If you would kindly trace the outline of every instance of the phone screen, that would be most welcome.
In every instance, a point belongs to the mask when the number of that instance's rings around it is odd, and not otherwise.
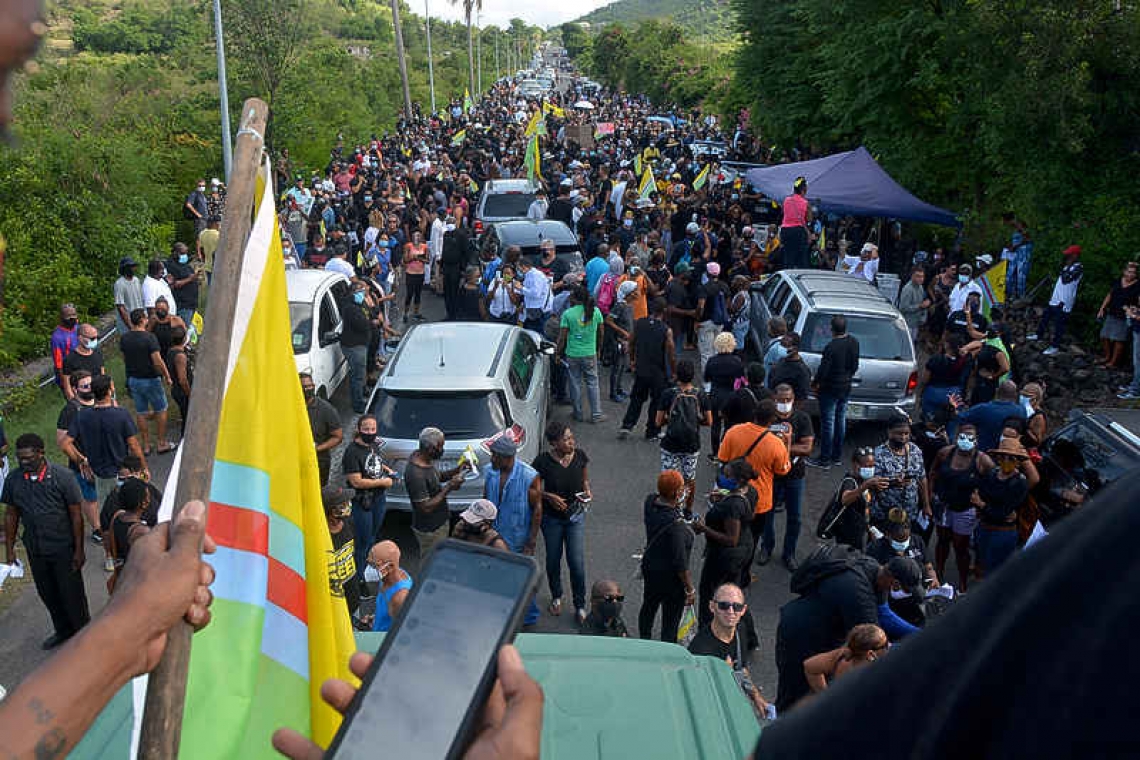
[[[501,643],[509,641],[538,576],[534,562],[503,553],[467,551],[448,543],[438,545],[421,581],[416,584],[396,627],[390,632],[350,710],[349,726],[342,728],[328,755],[347,760],[354,758],[373,760],[381,747],[385,756],[406,760],[447,758],[462,748],[464,737],[459,736],[470,711],[480,710],[484,691],[489,691],[490,679],[484,679]]]

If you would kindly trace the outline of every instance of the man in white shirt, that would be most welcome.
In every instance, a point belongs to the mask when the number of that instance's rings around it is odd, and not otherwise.
[[[431,226],[428,243],[429,258],[425,264],[424,281],[428,283],[433,283],[432,275],[442,255],[443,239],[447,229],[448,220],[446,208],[440,207],[437,211],[436,217]]]
[[[142,281],[142,292],[143,306],[147,311],[149,317],[153,317],[156,299],[161,296],[165,297],[168,304],[174,304],[175,302],[172,292],[165,279],[165,266],[161,260],[155,259],[148,264],[148,275]]]
[[[537,220],[541,220],[545,219],[548,206],[545,189],[539,188],[536,192],[536,198],[529,206],[527,214],[527,219]]]
[[[948,297],[949,313],[964,310],[967,299],[971,293],[978,293],[980,298],[983,294],[982,289],[972,277],[974,269],[968,264],[964,263],[958,266],[958,282],[952,290]]]
[[[1069,315],[1074,307],[1080,282],[1083,277],[1083,265],[1078,261],[1082,251],[1080,245],[1071,245],[1063,251],[1062,269],[1055,282],[1048,307],[1043,313],[1036,332],[1027,335],[1025,340],[1030,341],[1045,338],[1050,324],[1054,323],[1054,334],[1050,345],[1042,354],[1053,355],[1060,351],[1060,343]]]
[[[551,309],[552,301],[552,293],[551,282],[543,272],[537,268],[529,258],[521,256],[518,263],[519,268],[523,275],[522,289],[524,310],[524,328],[540,333],[543,332],[545,320]]]
[[[871,243],[864,243],[858,256],[844,256],[843,263],[845,273],[852,276],[862,276],[869,282],[874,282],[879,268],[878,247]]]
[[[333,256],[326,263],[324,267],[325,271],[331,271],[343,274],[349,278],[355,277],[355,271],[352,265],[347,261],[348,249],[346,246],[338,246],[333,249]]]

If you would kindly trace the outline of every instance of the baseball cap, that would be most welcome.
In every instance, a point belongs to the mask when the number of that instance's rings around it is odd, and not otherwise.
[[[494,521],[497,517],[497,508],[492,502],[486,499],[477,499],[465,510],[460,514],[460,518],[465,522],[472,525],[487,521]]]
[[[715,277],[719,276],[721,269],[720,265],[716,262],[709,262],[706,266],[706,270],[709,276]]]
[[[127,267],[138,267],[137,262],[130,256],[125,256],[120,259],[119,266],[120,268]]]
[[[1080,256],[1082,252],[1081,246],[1077,245],[1072,245],[1063,250],[1063,255],[1067,255]]]
[[[697,233],[700,229],[699,225],[695,222],[689,222],[686,226],[686,232],[691,233]]]
[[[900,586],[901,590],[908,593],[916,602],[922,602],[926,596],[922,585],[922,571],[918,564],[912,559],[905,557],[897,556],[891,558],[886,565],[886,569]]]
[[[988,266],[992,265],[993,261],[993,257],[988,254],[982,254],[975,259],[975,263],[982,265]]]
[[[503,456],[514,456],[517,452],[517,445],[506,435],[500,435],[489,447],[491,453]]]
[[[353,489],[334,484],[328,484],[322,488],[321,495],[323,506],[327,508],[340,506],[350,501],[353,497],[355,493]]]
[[[617,301],[623,301],[637,290],[637,284],[631,281],[625,281],[618,287],[617,294]]]

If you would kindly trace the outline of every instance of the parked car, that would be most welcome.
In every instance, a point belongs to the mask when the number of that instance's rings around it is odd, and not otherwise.
[[[402,476],[408,457],[417,449],[420,430],[431,425],[441,429],[447,437],[440,469],[455,468],[462,453],[470,444],[479,456],[480,471],[473,473],[461,488],[449,494],[448,503],[453,511],[465,509],[472,501],[481,497],[483,486],[482,466],[490,462],[489,445],[500,435],[508,435],[519,447],[518,457],[529,464],[540,451],[547,415],[549,359],[554,347],[534,333],[515,326],[491,323],[446,322],[416,325],[406,333],[381,375],[368,403],[368,411],[377,417],[379,435],[385,442],[383,453],[391,466]],[[388,493],[388,506],[407,511],[411,506],[401,477]]]
[[[886,420],[899,409],[908,414],[913,413],[918,376],[915,350],[904,320],[897,308],[885,299],[873,285],[862,279],[839,273],[816,270],[783,270],[752,285],[750,347],[757,356],[767,344],[767,322],[773,316],[780,314],[801,337],[801,354],[813,373],[817,368],[824,348],[831,339],[830,322],[834,315],[846,316],[848,333],[860,342],[860,367],[853,379],[847,414],[848,420]],[[808,411],[817,412],[816,398],[807,400]]]
[[[473,215],[473,232],[477,238],[483,234],[487,225],[492,223],[513,220],[525,220],[531,203],[535,200],[538,187],[534,182],[528,179],[500,179],[485,181]]]
[[[502,252],[509,246],[518,245],[523,255],[536,264],[540,258],[539,247],[543,240],[553,240],[555,246],[556,258],[564,264],[567,271],[578,271],[584,269],[584,261],[577,238],[566,224],[557,220],[522,220],[501,222],[489,226],[480,242],[480,249],[489,252],[493,255]]]
[[[292,345],[298,372],[309,372],[312,376],[319,396],[330,399],[347,376],[347,362],[340,347],[340,337],[343,327],[338,301],[348,295],[350,287],[349,279],[340,273],[311,269],[293,269],[285,272],[290,316]]]
[[[1038,450],[1037,467],[1041,479],[1033,491],[1042,525],[1047,529],[1076,510],[1103,488],[1140,466],[1140,437],[1120,421],[1113,419],[1106,414],[1073,409],[1065,424],[1047,437]],[[1128,412],[1112,409],[1111,414],[1124,417]]]

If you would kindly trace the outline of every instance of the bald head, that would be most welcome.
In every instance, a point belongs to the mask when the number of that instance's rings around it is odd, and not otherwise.
[[[1017,401],[1019,393],[1016,383],[1011,380],[1006,380],[1000,384],[997,394],[998,398],[1003,401]]]
[[[389,540],[385,540],[377,543],[370,549],[368,562],[383,572],[385,565],[390,565],[392,569],[399,568],[401,555],[399,547],[395,542]]]
[[[601,600],[607,596],[621,595],[620,585],[615,581],[606,579],[597,581],[592,587],[591,592],[591,599],[595,601]]]

